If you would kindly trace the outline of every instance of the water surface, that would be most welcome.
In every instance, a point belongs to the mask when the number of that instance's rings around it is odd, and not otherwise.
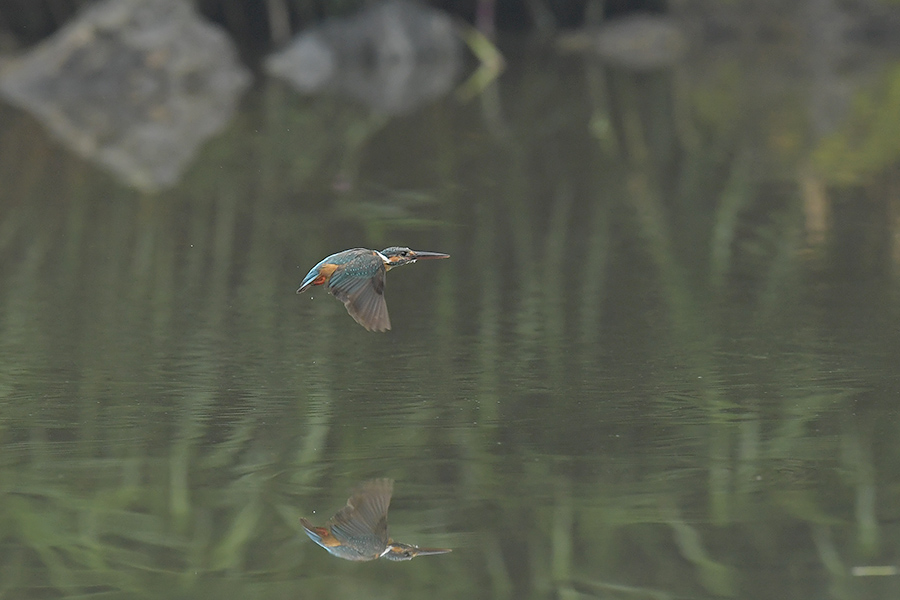
[[[763,59],[724,54],[670,71],[638,75],[517,41],[505,48],[509,67],[495,86],[468,103],[451,96],[401,116],[383,117],[340,97],[300,97],[276,82],[261,81],[230,128],[207,145],[177,188],[161,194],[141,195],[58,146],[31,117],[0,106],[0,512],[3,595],[19,598],[329,598],[885,598],[898,596],[898,387],[900,235],[896,145],[880,132],[896,130],[897,63],[880,63],[825,120],[815,102],[825,84],[762,69]],[[351,564],[331,557],[302,535],[300,516],[324,522],[362,479],[387,476],[396,479],[390,531],[399,541],[455,548],[452,554],[401,563]],[[300,278],[322,257],[345,248],[399,245],[453,255],[391,271],[386,292],[394,331],[367,333],[324,291],[295,295]]]

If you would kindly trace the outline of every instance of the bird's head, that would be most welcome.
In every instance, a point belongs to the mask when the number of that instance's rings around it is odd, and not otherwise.
[[[443,554],[451,552],[451,549],[437,548],[421,548],[417,546],[395,542],[391,542],[381,556],[389,560],[396,561],[403,561],[410,560],[418,556],[422,556]]]
[[[387,269],[415,262],[418,260],[450,258],[448,254],[425,251],[415,251],[406,247],[390,247],[381,251],[380,253]]]

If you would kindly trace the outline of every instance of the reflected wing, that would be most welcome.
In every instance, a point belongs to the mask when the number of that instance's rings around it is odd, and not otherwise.
[[[349,314],[362,326],[371,331],[385,331],[391,328],[386,302],[384,298],[385,276],[386,271],[383,262],[376,255],[370,254],[358,257],[336,269],[329,280],[329,289],[334,296],[343,302]]]
[[[337,512],[330,521],[332,535],[343,542],[352,542],[356,544],[370,544],[373,548],[382,549],[389,543],[387,528],[387,514],[392,493],[393,479],[374,479],[362,484],[347,501],[347,505]]]

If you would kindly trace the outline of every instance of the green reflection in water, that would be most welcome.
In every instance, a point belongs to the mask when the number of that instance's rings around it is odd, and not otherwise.
[[[794,148],[768,173],[774,121],[801,131],[806,113],[767,114],[740,85],[731,65],[687,86],[672,75],[635,77],[570,60],[538,69],[512,61],[493,108],[442,103],[395,122],[373,119],[331,100],[300,100],[275,87],[259,92],[230,131],[211,144],[180,190],[156,197],[136,197],[49,144],[32,122],[5,109],[0,116],[0,437],[0,591],[10,597],[251,597],[255,596],[536,598],[795,597],[876,598],[883,590],[851,576],[850,566],[891,563],[898,538],[891,521],[897,509],[896,224],[889,171],[867,186],[832,188]],[[452,555],[403,565],[353,565],[329,558],[301,534],[298,517],[339,507],[352,485],[374,475],[394,477],[399,490],[391,509],[393,536],[456,549]],[[331,251],[398,244],[449,251],[447,269],[397,270],[387,286],[395,331],[380,336],[361,330],[330,297],[293,294],[308,266]],[[616,139],[594,137],[590,125],[603,117]],[[739,119],[720,122],[710,106]]]

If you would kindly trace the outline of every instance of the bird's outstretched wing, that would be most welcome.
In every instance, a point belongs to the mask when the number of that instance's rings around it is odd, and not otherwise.
[[[379,547],[386,546],[389,542],[387,527],[387,514],[392,494],[393,480],[389,479],[373,479],[362,484],[353,492],[346,505],[335,514],[330,521],[332,535],[343,542],[352,541],[358,543],[368,541],[377,541]]]
[[[373,253],[356,257],[347,263],[339,266],[331,276],[328,282],[329,291],[338,299],[343,302],[348,312],[355,321],[370,331],[385,331],[391,329],[387,306],[384,298],[385,276],[386,271],[382,260]]]

